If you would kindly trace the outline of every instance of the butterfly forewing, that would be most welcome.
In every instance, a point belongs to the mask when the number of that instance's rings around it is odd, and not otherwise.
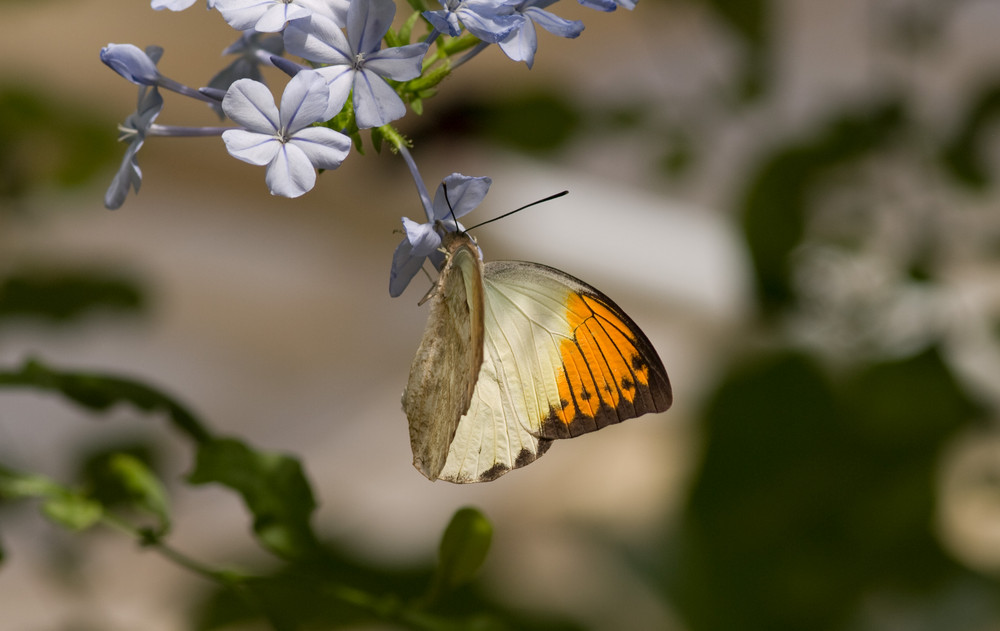
[[[515,262],[487,263],[484,273],[488,310],[508,302],[509,308],[493,309],[497,316],[497,325],[503,332],[532,330],[533,363],[516,363],[507,372],[522,385],[523,404],[514,406],[525,413],[520,418],[535,434],[547,438],[571,437],[650,412],[663,412],[672,404],[672,391],[663,364],[642,331],[612,300],[591,286],[556,269],[533,263]]]

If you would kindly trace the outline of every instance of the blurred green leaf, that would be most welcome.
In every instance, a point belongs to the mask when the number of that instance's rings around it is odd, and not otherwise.
[[[691,628],[702,630],[759,629],[773,631],[808,629],[839,629],[862,608],[866,595],[891,590],[919,600],[925,592],[962,577],[964,571],[944,553],[933,531],[936,472],[943,444],[978,416],[979,408],[960,387],[934,348],[912,357],[862,367],[832,379],[808,356],[787,352],[759,358],[732,371],[722,380],[705,413],[705,454],[694,479],[675,553],[667,557],[666,589]]]
[[[690,171],[696,162],[697,156],[697,151],[691,138],[683,132],[678,130],[671,130],[668,134],[660,160],[660,168],[667,175],[671,177],[678,177]]]
[[[962,118],[961,123],[950,140],[946,143],[941,156],[944,166],[958,182],[972,189],[981,190],[991,184],[991,173],[996,169],[996,165],[989,165],[986,143],[989,131],[1000,118],[1000,82],[992,82],[983,86],[975,97]]]
[[[121,486],[128,496],[131,504],[137,508],[147,512],[157,518],[159,525],[153,532],[159,537],[167,533],[170,527],[169,505],[166,492],[161,482],[142,461],[128,454],[121,453],[113,455],[108,462],[107,471]]]
[[[42,499],[42,511],[49,519],[71,530],[81,530],[91,527],[103,517],[103,508],[99,503],[78,492],[63,486],[42,475],[18,472],[0,465],[0,496],[12,499],[33,498]]]
[[[141,439],[132,441],[128,440],[121,440],[117,437],[110,443],[101,442],[94,446],[80,446],[75,458],[79,463],[75,468],[75,479],[80,479],[84,487],[88,489],[89,496],[101,502],[105,507],[115,508],[131,503],[135,497],[112,470],[111,463],[118,455],[123,454],[139,461],[152,472],[156,471],[155,447],[152,443]]]
[[[38,360],[28,359],[19,370],[0,370],[0,388],[28,388],[55,392],[88,409],[95,411],[105,411],[120,403],[128,403],[145,412],[165,412],[175,427],[197,442],[210,440],[210,433],[197,418],[177,401],[158,390],[133,379],[92,372],[61,371],[47,367]]]
[[[457,511],[446,528],[440,543],[437,569],[434,584],[435,594],[453,589],[472,580],[485,560],[491,544],[493,528],[488,519],[476,508],[466,507]]]
[[[42,511],[48,518],[65,527],[72,530],[84,530],[98,523],[103,515],[103,507],[97,502],[79,494],[68,494],[49,498],[42,503]]]
[[[808,213],[824,175],[847,162],[854,161],[881,147],[900,130],[904,122],[903,110],[897,102],[867,108],[859,113],[843,114],[833,118],[811,136],[788,144],[772,152],[750,177],[741,204],[743,229],[753,262],[759,302],[767,314],[773,314],[789,306],[794,301],[789,256],[803,241]]]
[[[914,452],[924,457],[930,457],[938,451],[942,442],[967,423],[986,414],[986,410],[965,391],[944,361],[938,348],[933,347],[921,353],[899,360],[884,362],[865,367],[847,379],[842,390],[847,409],[849,426],[858,436],[871,445],[882,445],[895,452]]]
[[[420,123],[425,133],[439,137],[443,134],[450,136],[475,135],[483,137],[498,145],[529,153],[544,153],[561,149],[579,130],[584,119],[579,105],[554,89],[545,91],[518,92],[504,98],[493,96],[487,100],[467,100],[458,102],[446,110],[434,109],[432,116],[423,118]],[[419,145],[421,133],[415,133],[414,139]]]
[[[24,270],[8,277],[0,283],[0,320],[15,318],[43,318],[54,321],[68,321],[98,309],[111,310],[122,312],[142,310],[145,306],[145,296],[140,286],[133,280],[101,270],[82,271],[78,269],[52,269]]]
[[[44,186],[72,187],[83,184],[115,158],[116,134],[113,123],[91,112],[83,105],[67,99],[66,93],[54,94],[45,89],[26,86],[21,82],[0,84],[0,164],[0,198],[16,199]]]
[[[554,150],[564,145],[577,131],[581,122],[581,114],[573,102],[554,92],[539,92],[516,95],[506,100],[493,101],[474,114],[488,135],[494,142],[527,152],[542,152]]]
[[[748,48],[743,58],[744,62],[741,95],[744,99],[753,99],[766,89],[767,73],[766,59],[768,55],[771,40],[770,33],[772,9],[770,0],[703,0],[721,21],[741,38]]]
[[[526,611],[499,601],[496,588],[481,587],[474,581],[441,596],[431,609],[425,609],[423,597],[435,574],[430,565],[402,566],[398,563],[358,559],[355,553],[326,544],[307,559],[301,559],[246,584],[247,592],[243,598],[229,590],[214,588],[197,612],[193,626],[197,631],[249,628],[253,622],[265,619],[280,629],[327,629],[398,628],[425,631],[582,631],[582,627],[558,613],[542,611]]]
[[[283,558],[300,558],[314,552],[318,545],[310,524],[311,515],[316,506],[312,491],[298,460],[287,455],[256,451],[237,439],[212,439],[199,445],[194,471],[187,477],[192,484],[219,483],[239,493],[253,517],[253,531],[262,545],[271,552]]]

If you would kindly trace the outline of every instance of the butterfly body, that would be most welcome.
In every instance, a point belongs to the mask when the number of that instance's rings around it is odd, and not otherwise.
[[[612,300],[591,286],[559,270],[539,264],[517,261],[481,262],[475,242],[463,233],[446,233],[443,243],[447,259],[432,293],[431,313],[402,400],[409,421],[414,464],[429,480],[442,479],[457,483],[487,481],[534,461],[550,447],[553,440],[577,436],[649,412],[664,412],[673,402],[667,371],[644,334]]]

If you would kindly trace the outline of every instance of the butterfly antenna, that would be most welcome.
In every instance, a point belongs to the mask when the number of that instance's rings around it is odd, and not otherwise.
[[[501,215],[475,225],[467,229],[466,232],[467,232],[506,217],[535,205],[543,203],[567,195],[569,191],[565,190],[560,192],[535,201]]]
[[[448,191],[446,182],[442,182],[442,188],[447,206],[454,222],[457,230],[458,226],[457,218],[455,215],[454,210],[451,203],[448,195]]]

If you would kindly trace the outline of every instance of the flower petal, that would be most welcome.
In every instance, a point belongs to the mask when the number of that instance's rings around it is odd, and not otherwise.
[[[432,26],[440,32],[453,37],[460,35],[461,31],[461,27],[457,17],[454,13],[446,10],[440,10],[436,11],[425,11],[421,15],[430,22]]]
[[[412,279],[422,267],[425,256],[412,256],[412,247],[408,240],[404,238],[395,249],[390,274],[389,292],[391,297],[397,297],[402,294]]]
[[[422,62],[429,45],[421,43],[391,48],[387,48],[374,53],[365,60],[364,67],[384,77],[399,81],[409,80],[420,76],[422,69]]]
[[[159,114],[163,110],[164,103],[163,99],[156,87],[149,87],[143,86],[139,88],[136,112],[126,120],[127,124],[144,136]]]
[[[120,208],[124,202],[130,187],[138,194],[141,183],[141,170],[136,161],[135,157],[143,142],[141,138],[137,138],[127,148],[121,164],[104,196],[104,204],[106,208],[113,210]]]
[[[346,25],[346,18],[350,3],[349,0],[297,0],[297,3],[309,9],[313,15],[320,15],[332,19],[338,26],[342,27]]]
[[[315,168],[332,170],[338,168],[350,151],[351,145],[350,137],[326,127],[317,126],[303,129],[296,133],[290,141],[290,143],[300,148],[305,154]]]
[[[491,178],[466,176],[458,173],[454,173],[444,178],[435,193],[433,204],[434,219],[441,221],[455,219],[468,213],[480,204],[485,197],[492,183]]]
[[[482,41],[497,43],[505,38],[520,22],[520,16],[510,15],[510,9],[496,3],[474,3],[466,0],[456,13],[466,29]]]
[[[259,32],[276,33],[282,31],[286,24],[295,20],[308,18],[313,14],[310,10],[302,6],[296,2],[283,3],[279,2],[276,6],[266,12],[257,23],[254,29]]]
[[[328,120],[340,112],[349,97],[353,84],[355,72],[351,66],[330,66],[313,71],[324,77],[327,82],[329,97],[328,108],[324,114],[323,119]]]
[[[278,109],[275,105],[271,93],[262,83],[249,79],[240,79],[232,84],[227,91],[222,104],[223,110],[230,119],[250,131],[273,135],[278,131],[280,118]]]
[[[537,47],[537,34],[533,23],[530,19],[525,19],[520,28],[511,31],[505,39],[499,43],[501,50],[511,59],[515,61],[524,61],[529,69],[533,66],[533,60]]]
[[[230,155],[245,162],[259,166],[268,164],[273,160],[281,145],[276,137],[240,129],[233,129],[223,132],[222,138]]]
[[[353,84],[353,102],[357,124],[360,129],[372,128],[384,125],[405,115],[407,109],[398,95],[378,74],[366,69],[355,73]]]
[[[395,3],[391,0],[352,0],[347,14],[347,35],[350,46],[353,53],[369,54],[378,50],[381,46],[382,39],[391,25],[396,9]]]
[[[441,244],[441,238],[432,223],[418,223],[403,216],[402,221],[407,240],[412,247],[412,254],[415,256],[425,257],[438,248]]]
[[[536,24],[550,33],[565,38],[575,38],[579,36],[584,29],[584,25],[582,21],[565,19],[550,12],[537,7],[529,7],[524,10],[524,15]]]
[[[285,48],[291,53],[312,61],[332,65],[352,65],[353,57],[348,42],[341,29],[333,20],[315,14],[307,20],[297,20],[289,24],[284,33]]]
[[[322,120],[328,106],[330,95],[325,79],[315,71],[307,70],[298,73],[288,82],[281,99],[279,119],[281,128],[287,135],[294,135],[297,131]]]
[[[615,11],[618,6],[614,0],[578,0],[579,4],[592,9],[607,12]]]
[[[316,172],[308,158],[300,148],[292,144],[287,143],[282,145],[267,168],[265,179],[271,194],[291,198],[298,197],[312,189],[316,180]]]
[[[215,0],[215,8],[219,10],[224,20],[233,28],[240,31],[253,29],[260,18],[275,4],[273,0]]]

